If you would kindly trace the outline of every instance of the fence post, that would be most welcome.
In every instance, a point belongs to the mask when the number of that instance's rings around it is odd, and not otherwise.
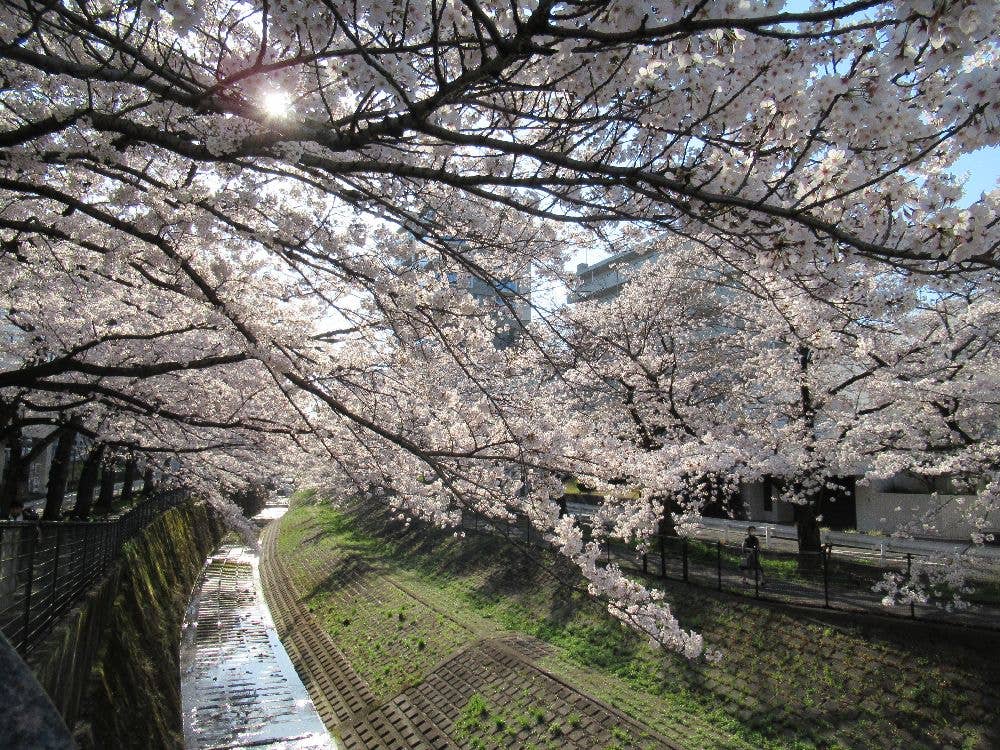
[[[754,597],[759,599],[759,576],[760,570],[759,553],[751,558],[754,571],[754,591],[755,589]]]
[[[721,539],[716,541],[717,563],[717,588],[720,592],[722,589],[722,576],[721,553]]]
[[[34,563],[36,543],[36,535],[34,529],[31,529],[28,535],[29,542],[28,553],[28,578],[25,584],[25,595],[23,625],[21,637],[21,646],[27,643],[30,621],[30,610],[33,586],[34,568]],[[18,559],[18,567],[20,567],[20,562]],[[23,530],[21,534],[23,538]]]
[[[658,542],[660,558],[660,577],[666,579],[665,549],[664,536],[661,532],[658,536]]]
[[[95,527],[91,536],[91,543],[93,547],[92,575],[92,579],[96,580],[101,576],[103,561],[103,543],[104,527],[100,523],[95,521]]]
[[[102,576],[106,571],[110,560],[111,542],[111,522],[105,520],[102,538]]]
[[[83,544],[83,553],[82,562],[80,568],[80,587],[85,586],[89,579],[88,566],[88,560],[90,549],[90,534],[91,528],[89,524],[84,525]]]
[[[53,560],[52,587],[51,600],[53,609],[56,605],[57,586],[59,567],[62,536],[62,525],[57,522],[56,529],[56,538],[54,555]]]
[[[906,556],[907,558],[907,579],[912,587],[912,553],[908,552]],[[910,610],[910,617],[915,619],[915,609],[913,600],[911,595],[909,608]]]
[[[821,547],[824,591],[824,608],[830,608],[829,595],[829,573],[828,569],[831,550],[831,545],[827,544],[825,547]]]
[[[688,582],[688,538],[684,536],[682,543],[682,573],[684,582]]]

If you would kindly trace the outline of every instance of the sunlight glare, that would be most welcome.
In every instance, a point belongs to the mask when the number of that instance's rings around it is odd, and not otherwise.
[[[269,116],[275,118],[283,118],[287,116],[291,107],[291,103],[289,95],[285,92],[280,90],[271,90],[264,93],[261,106],[265,113]]]

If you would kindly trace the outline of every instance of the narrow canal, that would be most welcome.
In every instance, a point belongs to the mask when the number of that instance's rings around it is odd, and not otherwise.
[[[336,750],[337,745],[325,728],[280,641],[260,589],[257,554],[249,548],[235,544],[223,544],[209,560],[190,600],[183,627],[181,646],[181,683],[185,749],[190,750],[237,750],[244,747],[256,750]]]

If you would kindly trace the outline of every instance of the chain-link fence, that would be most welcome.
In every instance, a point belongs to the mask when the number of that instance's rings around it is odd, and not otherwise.
[[[151,496],[115,517],[96,521],[0,521],[0,629],[22,656],[30,652],[49,631],[54,624],[91,586],[120,554],[123,546],[153,519],[184,500],[185,494],[179,490]]]

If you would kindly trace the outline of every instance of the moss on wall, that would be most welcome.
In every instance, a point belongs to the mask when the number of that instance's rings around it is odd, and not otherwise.
[[[121,559],[78,607],[66,616],[31,660],[32,668],[75,733],[82,748],[182,748],[178,652],[180,628],[188,597],[205,559],[217,545],[222,533],[221,524],[204,504],[188,502],[162,515],[126,546]]]

